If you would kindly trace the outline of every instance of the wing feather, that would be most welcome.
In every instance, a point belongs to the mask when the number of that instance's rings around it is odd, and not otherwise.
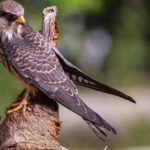
[[[75,86],[68,76],[65,73],[62,68],[58,59],[52,49],[48,43],[47,44],[46,46],[39,46],[34,43],[28,41],[20,38],[14,38],[14,40],[8,43],[5,43],[4,45],[6,52],[7,57],[9,62],[17,73],[18,73],[20,77],[24,79],[25,81],[39,89],[44,93],[51,98],[55,99],[58,102],[72,111],[79,115],[85,120],[91,122],[91,124],[95,126],[104,136],[105,134],[103,130],[104,128],[109,131],[115,133],[116,133],[115,129],[112,127],[103,119],[96,113],[85,104],[78,96],[78,92]]]
[[[54,51],[59,59],[60,62],[64,70],[68,75],[73,82],[80,85],[93,89],[99,91],[114,95],[130,101],[134,103],[135,103],[135,100],[131,97],[124,93],[105,84],[98,81],[97,81],[84,73],[75,66],[69,62],[62,56],[58,50],[59,49],[53,48]]]

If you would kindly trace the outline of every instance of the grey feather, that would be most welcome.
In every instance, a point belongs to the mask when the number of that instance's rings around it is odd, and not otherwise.
[[[100,127],[99,132],[103,133],[104,134],[103,130],[100,128],[104,128],[108,131],[113,132],[111,133],[116,133],[115,129],[112,127],[103,119],[96,113],[87,106],[78,96],[78,92],[75,85],[74,84],[66,74],[62,68],[60,63],[55,53],[52,49],[50,45],[46,42],[44,37],[40,34],[33,30],[32,28],[28,27],[26,30],[25,34],[22,36],[25,38],[19,38],[14,36],[12,40],[11,41],[7,41],[3,43],[3,47],[7,56],[7,59],[14,69],[19,75],[22,78],[29,84],[30,84],[40,90],[48,96],[54,99],[61,104],[82,117],[85,120],[89,122],[95,126],[95,128]],[[45,42],[41,47],[41,43],[37,44],[36,43],[36,39],[35,41],[31,38],[31,33],[34,35],[33,37],[39,36],[42,43],[43,41]],[[42,68],[46,65],[44,64],[47,64],[47,71],[43,72]],[[42,62],[44,61],[45,63]],[[39,67],[36,66],[41,66]]]
[[[73,80],[74,83],[87,87],[95,90],[103,92],[117,96],[123,98],[132,102],[135,103],[134,99],[131,97],[118,90],[111,87],[105,84],[98,81],[97,81],[84,73],[75,66],[66,60],[56,48],[53,48],[53,49],[55,52],[65,72],[67,73],[71,80]]]

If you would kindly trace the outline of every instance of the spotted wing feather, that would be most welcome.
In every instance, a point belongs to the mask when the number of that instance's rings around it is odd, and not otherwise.
[[[33,86],[34,86],[40,90],[51,98],[55,99],[55,100],[69,109],[79,115],[85,120],[90,122],[96,126],[99,126],[99,133],[100,131],[103,135],[104,134],[103,129],[104,128],[109,131],[115,133],[116,133],[114,128],[113,128],[104,120],[96,113],[87,106],[78,96],[78,92],[74,84],[73,83],[65,73],[62,68],[55,54],[49,44],[45,42],[45,44],[43,41],[43,45],[38,46],[35,41],[28,41],[25,39],[19,39],[14,37],[12,41],[4,44],[4,47],[7,58],[9,62],[20,77],[24,79],[24,81]],[[38,33],[35,32],[36,37]],[[44,37],[43,40],[44,42]]]
[[[129,96],[120,91],[108,86],[93,79],[87,75],[85,74],[72,64],[65,59],[60,53],[59,50],[53,47],[53,51],[59,60],[60,63],[63,68],[63,70],[67,73],[74,83],[97,90],[98,91],[104,92],[110,94],[115,95],[130,101],[134,103],[136,102]],[[32,43],[41,48],[45,47],[45,41],[47,41],[47,38],[46,38],[42,35],[38,33],[34,34],[33,35],[34,31],[28,24],[26,24],[25,29],[26,30],[24,36],[24,37],[27,41]]]
[[[134,103],[135,103],[134,99],[126,94],[105,84],[98,81],[97,81],[84,73],[75,66],[69,62],[62,56],[58,50],[59,49],[53,48],[64,70],[68,75],[73,82],[75,83],[83,86],[86,87],[99,91],[114,95],[130,101]]]

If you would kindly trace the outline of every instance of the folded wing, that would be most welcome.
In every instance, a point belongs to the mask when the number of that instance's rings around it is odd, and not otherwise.
[[[134,99],[131,97],[118,90],[111,87],[107,85],[95,80],[81,71],[75,66],[66,60],[60,53],[56,48],[53,48],[58,57],[61,64],[65,72],[67,73],[71,80],[75,83],[83,86],[86,87],[99,91],[114,95],[130,101],[134,103],[135,103]]]
[[[13,68],[20,77],[24,79],[24,81],[40,90],[44,93],[51,98],[55,100],[72,111],[79,115],[85,120],[98,129],[99,134],[98,134],[100,138],[100,133],[101,133],[106,136],[105,130],[109,131],[113,133],[116,133],[115,129],[112,127],[103,119],[96,113],[85,104],[78,96],[78,92],[74,84],[70,79],[65,73],[62,68],[59,61],[49,45],[49,44],[44,47],[39,47],[34,44],[30,43],[23,39],[14,38],[14,40],[9,43],[5,43],[6,54],[8,58],[9,63],[11,64]]]

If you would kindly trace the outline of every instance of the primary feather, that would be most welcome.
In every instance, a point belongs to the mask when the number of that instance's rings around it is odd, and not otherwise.
[[[82,117],[83,119],[87,121],[96,128],[98,132],[100,132],[104,135],[106,135],[104,129],[111,132],[116,133],[115,129],[112,127],[103,119],[96,113],[85,104],[79,97],[77,88],[64,71],[55,53],[50,45],[48,44],[43,36],[28,26],[25,28],[24,33],[21,38],[14,35],[12,39],[8,41],[8,40],[3,43],[3,47],[5,50],[5,54],[8,60],[12,67],[19,76],[24,79],[24,81],[40,90],[48,96],[53,99],[54,99],[61,104]],[[34,37],[39,37],[35,39]]]

